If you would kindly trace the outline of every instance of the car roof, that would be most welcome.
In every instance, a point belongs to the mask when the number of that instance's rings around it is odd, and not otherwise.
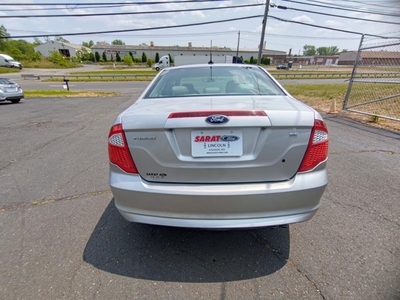
[[[257,65],[243,64],[223,63],[214,63],[212,64],[204,63],[202,64],[193,64],[187,65],[177,66],[166,68],[164,69],[178,69],[197,68],[203,68],[208,66],[217,67],[224,67],[241,68],[245,67],[246,68],[250,68],[248,67],[255,68],[261,68],[261,67]]]

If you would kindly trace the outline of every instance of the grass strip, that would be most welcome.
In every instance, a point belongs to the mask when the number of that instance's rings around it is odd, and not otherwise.
[[[20,70],[18,69],[10,68],[0,67],[0,74],[16,73],[20,72]]]
[[[108,97],[119,96],[123,94],[121,94],[116,92],[112,92],[90,91],[79,91],[57,90],[25,90],[24,92],[25,98],[39,98],[62,97],[66,98],[73,97]]]
[[[82,75],[155,75],[159,72],[156,71],[148,70],[103,70],[99,71],[88,71],[76,72],[72,72],[69,74]]]

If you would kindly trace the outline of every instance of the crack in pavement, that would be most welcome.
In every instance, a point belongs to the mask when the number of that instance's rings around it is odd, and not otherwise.
[[[368,213],[372,215],[377,215],[383,219],[388,222],[396,225],[400,227],[400,224],[395,221],[391,220],[386,217],[381,213],[377,211],[372,209],[372,211],[364,209],[364,208],[358,205],[347,203],[340,202],[331,196],[326,193],[323,197],[331,201],[336,204],[349,207],[356,208],[364,212]]]
[[[2,167],[0,164],[0,171],[4,170],[13,163],[18,162],[32,155],[32,154],[37,152],[37,151],[42,149],[58,140],[63,139],[77,133],[85,128],[85,126],[84,125],[73,131],[68,134],[59,136],[52,139],[46,142],[27,152],[21,154],[19,158],[11,160],[4,165]]]
[[[0,213],[3,212],[14,210],[25,207],[32,206],[44,205],[45,204],[53,203],[64,200],[73,200],[81,198],[87,196],[97,196],[109,193],[111,193],[111,190],[107,190],[91,192],[88,192],[74,195],[66,196],[59,198],[52,198],[40,201],[33,201],[21,203],[13,205],[11,205],[0,208]]]
[[[318,293],[322,299],[326,300],[326,298],[315,282],[304,272],[299,268],[296,265],[293,261],[288,258],[285,257],[279,250],[274,248],[270,245],[269,245],[267,241],[259,237],[255,232],[250,232],[253,236],[259,243],[263,245],[274,254],[277,258],[286,262],[293,268],[298,272],[305,278],[306,278],[309,283],[313,286]]]
[[[360,150],[346,151],[334,152],[330,152],[329,155],[346,154],[350,154],[367,153],[378,153],[394,155],[400,154],[397,152],[389,150],[376,149],[374,150]]]

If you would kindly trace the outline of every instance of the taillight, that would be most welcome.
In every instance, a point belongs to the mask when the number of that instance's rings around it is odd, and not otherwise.
[[[123,129],[122,128],[122,124],[117,124],[111,127],[108,139],[108,148],[109,158],[110,162],[118,166],[126,172],[131,173],[138,173],[137,169],[130,154]]]
[[[312,130],[310,139],[305,155],[299,168],[297,172],[303,172],[311,170],[317,166],[320,163],[326,160],[328,156],[328,131],[325,123],[321,120],[315,120],[314,126]]]

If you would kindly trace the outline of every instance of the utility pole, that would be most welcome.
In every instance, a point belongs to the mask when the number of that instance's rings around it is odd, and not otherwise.
[[[270,0],[266,0],[266,3],[264,17],[263,21],[262,32],[260,42],[258,55],[257,64],[260,65],[261,61],[263,47],[264,41],[264,37],[266,28],[268,13],[270,4]]]
[[[240,31],[239,30],[238,35],[237,49],[236,54],[236,60],[234,61],[238,62],[237,61],[239,50],[240,36]]]

